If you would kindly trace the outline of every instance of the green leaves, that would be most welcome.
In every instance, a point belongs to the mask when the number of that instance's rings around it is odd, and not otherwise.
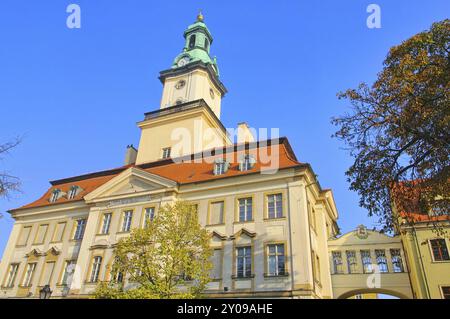
[[[448,211],[449,205],[448,196],[449,192],[450,118],[450,19],[432,25],[430,30],[417,34],[399,45],[391,48],[377,79],[372,86],[363,83],[356,89],[350,89],[338,94],[339,99],[348,99],[352,106],[352,113],[332,119],[332,123],[340,128],[334,136],[344,141],[355,161],[346,173],[351,189],[360,194],[360,205],[368,210],[369,215],[377,215],[386,230],[392,230],[395,222],[393,204],[410,201],[411,197],[393,194],[392,189],[399,183],[422,188],[420,196],[427,205],[421,209],[425,212],[436,203]],[[437,203],[436,198],[445,197]]]
[[[129,283],[135,283],[136,288],[127,289],[123,282],[112,281],[107,284],[103,283],[98,286],[95,293],[95,298],[198,298],[209,281],[209,273],[212,266],[210,260],[212,252],[209,246],[210,237],[207,231],[198,223],[197,210],[195,206],[186,202],[179,201],[171,205],[162,206],[153,220],[147,224],[144,229],[134,229],[129,237],[121,240],[115,250],[116,258],[111,271],[111,277],[116,278],[119,273],[123,273],[123,277]]]

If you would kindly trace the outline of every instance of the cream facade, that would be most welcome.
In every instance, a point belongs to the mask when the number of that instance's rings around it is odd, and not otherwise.
[[[34,202],[9,212],[15,220],[0,266],[0,298],[38,298],[40,289],[49,284],[54,298],[87,298],[99,282],[111,280],[110,270],[114,259],[114,248],[121,239],[128,236],[133,228],[143,227],[146,220],[157,214],[161,206],[183,199],[196,204],[200,223],[210,232],[214,268],[211,273],[211,281],[204,293],[209,297],[344,298],[354,295],[392,292],[403,298],[422,297],[423,278],[416,274],[418,258],[409,252],[414,250],[403,237],[390,237],[362,228],[338,238],[338,214],[331,189],[322,189],[311,166],[298,161],[286,138],[257,141],[246,123],[238,124],[237,144],[221,122],[221,101],[227,90],[220,80],[217,61],[208,55],[213,39],[200,14],[197,21],[184,32],[185,46],[170,68],[160,73],[163,91],[159,109],[145,114],[144,119],[138,123],[141,133],[139,149],[128,146],[125,165],[118,168],[54,181],[45,194]],[[365,271],[361,251],[368,251],[374,264],[379,251],[384,251],[388,271],[381,274],[382,289],[367,286],[367,277],[373,274]],[[438,272],[441,276],[427,275],[428,281],[440,281],[429,296],[437,298],[446,296],[443,289],[448,285],[441,273],[449,274],[448,263],[444,258],[443,262],[424,260],[432,265],[425,272]],[[341,263],[337,272],[336,252],[341,252]],[[347,251],[354,251],[355,255],[346,256]],[[395,268],[392,256],[398,256]]]

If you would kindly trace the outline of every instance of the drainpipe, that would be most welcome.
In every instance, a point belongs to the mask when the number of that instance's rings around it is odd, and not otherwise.
[[[413,228],[412,234],[414,238],[416,246],[416,248],[418,252],[421,266],[421,270],[424,278],[426,289],[428,299],[431,299],[428,282],[426,274],[422,256],[416,233],[416,230],[414,225],[412,225],[412,230]]]

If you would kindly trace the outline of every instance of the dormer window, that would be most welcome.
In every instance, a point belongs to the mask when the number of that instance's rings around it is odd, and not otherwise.
[[[54,189],[50,198],[50,202],[55,202],[59,199],[61,192],[61,190],[59,189],[55,189],[55,191]]]
[[[229,163],[223,159],[219,159],[215,161],[214,170],[214,175],[221,175],[226,173],[229,167]]]
[[[239,165],[239,169],[240,171],[244,171],[251,170],[256,162],[253,156],[247,154],[241,159]]]
[[[78,193],[79,187],[79,186],[74,185],[72,186],[71,187],[69,191],[68,198],[69,199],[74,199]]]
[[[163,148],[162,153],[162,159],[165,159],[170,158],[171,154],[171,148],[169,147],[165,148]]]
[[[189,40],[189,47],[190,49],[194,48],[196,41],[196,36],[195,34],[191,36]]]

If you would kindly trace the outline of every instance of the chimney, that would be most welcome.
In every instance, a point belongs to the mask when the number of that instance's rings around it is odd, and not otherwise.
[[[137,153],[137,149],[131,144],[132,145],[127,145],[127,149],[124,163],[125,167],[127,165],[135,164],[136,163]]]
[[[240,122],[242,123],[238,123],[237,136],[237,143],[250,143],[255,141],[255,140],[254,136],[247,123],[245,122]]]

